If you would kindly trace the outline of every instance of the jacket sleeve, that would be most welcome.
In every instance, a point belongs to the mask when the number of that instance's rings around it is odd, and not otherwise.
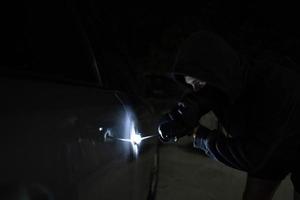
[[[200,127],[197,132],[196,136],[194,139],[194,147],[203,150],[209,157],[214,159],[228,166],[236,169],[245,171],[250,172],[254,170],[262,160],[266,151],[266,147],[260,142],[250,138],[229,138],[222,134],[218,133],[213,133],[209,130],[204,127]]]

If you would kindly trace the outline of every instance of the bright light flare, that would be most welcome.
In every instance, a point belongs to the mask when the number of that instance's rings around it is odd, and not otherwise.
[[[131,143],[135,145],[139,145],[141,143],[142,139],[141,135],[136,131],[134,123],[133,122],[131,126],[130,137]]]
[[[142,141],[153,137],[155,137],[158,135],[152,135],[143,137],[141,136],[142,134],[138,132],[133,121],[129,121],[128,126],[130,127],[129,130],[129,138],[123,138],[115,137],[110,128],[105,129],[102,127],[99,128],[99,131],[104,133],[104,141],[119,140],[117,141],[127,142],[131,143],[131,145],[133,152],[135,156],[138,156],[139,152],[140,144],[141,146]]]
[[[136,132],[135,126],[133,122],[131,123],[130,138],[130,139],[134,153],[137,157],[138,153],[138,152],[139,148],[138,150],[139,144],[140,144],[142,140],[141,135]]]
[[[131,142],[136,145],[139,145],[141,143],[142,139],[141,135],[137,134],[132,134],[131,138]]]

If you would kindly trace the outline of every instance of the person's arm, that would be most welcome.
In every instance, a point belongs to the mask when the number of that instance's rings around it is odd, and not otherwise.
[[[221,162],[226,165],[233,168],[249,172],[254,170],[262,160],[266,151],[266,147],[262,144],[254,139],[246,138],[230,138],[226,137],[222,134],[218,133],[215,133],[204,127],[200,126],[197,131],[197,133],[194,138],[194,147],[203,150],[209,157]]]

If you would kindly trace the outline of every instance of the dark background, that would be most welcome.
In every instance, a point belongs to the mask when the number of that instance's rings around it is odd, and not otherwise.
[[[300,48],[298,13],[296,5],[245,2],[241,3],[217,1],[218,0],[204,1],[197,5],[197,9],[185,13],[193,13],[193,15],[184,15],[184,10],[169,8],[162,12],[143,7],[135,8],[127,8],[122,5],[109,8],[100,1],[91,0],[87,1],[30,1],[19,3],[12,3],[6,7],[2,7],[4,11],[2,16],[1,29],[2,34],[1,41],[2,58],[0,63],[2,68],[29,71],[61,79],[69,79],[87,82],[96,82],[94,75],[94,70],[86,66],[94,65],[96,61],[104,87],[122,90],[134,94],[145,92],[145,87],[151,83],[144,78],[146,74],[162,74],[169,72],[175,58],[178,47],[186,37],[193,32],[201,30],[210,30],[221,35],[239,52],[252,57],[260,57],[281,63],[286,66],[295,68],[299,62]]]

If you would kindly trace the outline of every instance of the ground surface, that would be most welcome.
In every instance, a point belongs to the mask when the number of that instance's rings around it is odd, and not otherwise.
[[[160,147],[160,162],[159,181],[157,191],[157,200],[220,200],[240,200],[241,198],[246,179],[246,173],[241,172],[227,167],[217,162],[204,157],[201,153],[193,149],[189,139],[185,138],[179,144],[173,145],[164,145]],[[280,186],[279,190],[276,193],[274,199],[277,200],[292,200],[292,186],[289,178],[286,178]]]

